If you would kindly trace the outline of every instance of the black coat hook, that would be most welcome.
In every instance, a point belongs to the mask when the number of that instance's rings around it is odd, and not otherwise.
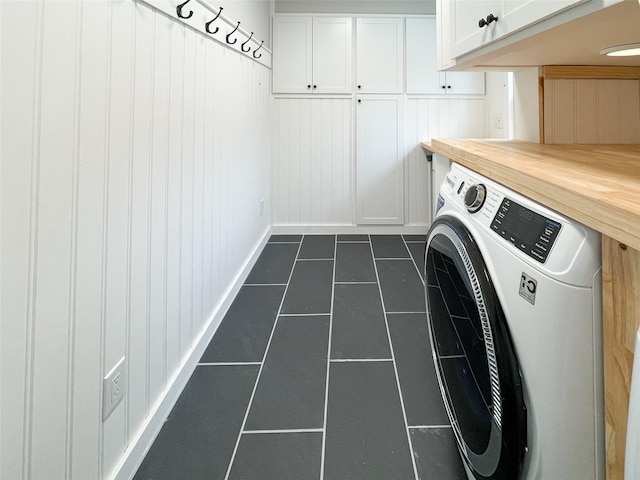
[[[217,20],[221,13],[224,7],[220,7],[218,12],[216,16],[210,21],[205,23],[205,28],[206,32],[210,34],[214,34],[218,32],[220,27],[216,27],[214,31],[210,31],[210,25],[216,20]]]
[[[226,36],[226,42],[231,45],[236,43],[237,41],[237,39],[233,39],[233,41],[230,41],[230,36],[237,31],[240,25],[240,21],[238,21],[236,26],[235,29],[228,34]]]
[[[257,59],[261,57],[262,56],[261,54],[257,55],[256,54],[260,48],[262,48],[264,41],[262,41],[260,45],[253,53],[253,57]]]
[[[193,16],[193,12],[191,9],[187,15],[183,15],[182,10],[191,0],[186,0],[186,1],[180,4],[176,7],[176,12],[178,17],[183,19],[187,19],[192,17]]]
[[[248,53],[251,49],[249,46],[245,51],[245,46],[251,39],[253,35],[253,32],[251,32],[251,34],[249,38],[241,45],[241,50],[246,53]]]

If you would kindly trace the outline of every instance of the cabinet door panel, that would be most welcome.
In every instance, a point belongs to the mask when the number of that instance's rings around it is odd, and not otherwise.
[[[357,188],[357,224],[404,224],[404,187],[402,146],[403,100],[401,96],[360,96],[357,110],[357,163],[356,168]]]
[[[411,18],[406,20],[406,78],[408,94],[484,94],[484,72],[437,72],[436,19],[416,18]]]
[[[520,29],[533,24],[547,17],[560,12],[560,11],[588,0],[502,0],[502,17],[499,21],[499,34],[504,35],[508,33],[512,33]]]
[[[439,73],[437,67],[437,53],[436,20],[423,18],[407,18],[406,23],[406,81],[408,94],[435,94],[442,93]]]
[[[273,66],[272,70],[273,80],[273,93],[310,93],[312,81],[312,21],[310,17],[284,17],[274,19],[273,38]]]
[[[501,10],[501,1],[455,0],[442,0],[449,2],[450,54],[455,58],[471,51],[493,40],[497,37],[497,29],[500,22]],[[500,17],[498,22],[494,22],[488,26],[480,27],[478,23],[481,19],[485,19],[490,14]]]
[[[351,79],[352,63],[352,18],[339,18],[327,17],[325,18],[314,18],[313,23],[313,84],[318,86],[312,90],[316,93],[350,93],[352,89]]]
[[[446,72],[444,75],[448,94],[485,94],[485,77],[484,72]]]
[[[362,87],[357,90],[361,93],[403,93],[404,82],[403,77],[403,18],[358,18],[357,23],[357,50],[356,54],[357,72],[357,83]]]

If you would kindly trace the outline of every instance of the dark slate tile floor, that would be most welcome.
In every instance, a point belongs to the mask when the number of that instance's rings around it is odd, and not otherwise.
[[[439,392],[429,344],[423,289],[424,235],[358,235],[273,235],[241,289],[134,478],[138,480],[183,479],[293,480],[318,479],[346,480],[405,479],[462,480],[466,478]]]

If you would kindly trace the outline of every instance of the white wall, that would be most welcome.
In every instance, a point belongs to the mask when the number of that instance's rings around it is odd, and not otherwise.
[[[255,38],[259,41],[264,40],[266,46],[271,47],[271,37],[270,32],[271,20],[270,16],[271,12],[271,2],[274,0],[218,0],[214,2],[210,2],[215,8],[219,7],[223,7],[223,14],[234,21],[241,21],[241,26],[248,32],[253,32]]]
[[[505,139],[509,138],[510,113],[509,100],[509,74],[506,72],[486,72],[485,77],[487,116],[486,122],[487,126],[487,138],[496,139]]]
[[[213,42],[132,0],[39,2],[0,2],[2,25],[1,270],[1,479],[92,479],[109,477],[126,457],[133,468],[189,374],[191,353],[201,349],[218,322],[229,293],[269,227],[270,172],[270,70]],[[126,397],[105,422],[101,420],[101,379],[123,355],[127,358],[128,379]],[[259,199],[266,198],[267,213],[260,218]]]
[[[538,68],[533,67],[518,70],[514,72],[514,104],[513,108],[514,114],[514,138],[517,140],[523,140],[537,143],[540,141],[539,122],[538,74]]]

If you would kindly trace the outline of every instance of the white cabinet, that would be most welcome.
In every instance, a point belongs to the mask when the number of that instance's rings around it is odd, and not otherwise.
[[[492,0],[438,0],[438,14],[443,16],[443,33],[448,36],[449,47],[451,58],[457,58],[504,37],[577,5],[587,0],[504,0],[500,1]],[[498,19],[490,22],[490,15]]]
[[[404,214],[403,137],[403,99],[401,95],[360,95],[357,101],[356,175],[357,224],[404,224]]]
[[[412,94],[485,94],[485,80],[483,72],[438,72],[437,65],[437,49],[436,20],[429,18],[407,18],[406,23],[406,93]]]
[[[321,93],[325,94],[348,93],[352,92],[352,19],[339,17],[275,17],[273,28],[273,93]]]
[[[403,93],[404,82],[403,77],[403,45],[404,41],[403,18],[358,18],[356,26],[356,54],[357,88],[358,93]]]

